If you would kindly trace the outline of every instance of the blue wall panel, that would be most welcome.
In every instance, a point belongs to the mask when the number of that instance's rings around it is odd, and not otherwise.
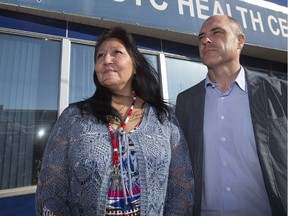
[[[0,27],[26,31],[34,32],[59,36],[65,37],[66,31],[66,22],[32,15],[21,13],[10,11],[0,9]]]
[[[33,216],[35,215],[34,204],[34,200],[35,194],[28,194],[30,195],[14,196],[16,197],[1,198],[0,201],[0,215],[3,216]]]

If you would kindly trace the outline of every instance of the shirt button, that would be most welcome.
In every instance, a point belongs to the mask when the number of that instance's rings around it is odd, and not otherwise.
[[[229,192],[231,191],[231,188],[230,187],[226,187],[226,191]]]
[[[226,160],[225,162],[224,160],[223,165],[226,166],[227,164]]]
[[[224,100],[224,97],[220,97],[221,100]]]
[[[225,142],[226,140],[225,136],[224,138],[223,136],[221,139],[222,142]]]
[[[225,119],[224,115],[220,115],[222,116],[220,117],[222,120]]]

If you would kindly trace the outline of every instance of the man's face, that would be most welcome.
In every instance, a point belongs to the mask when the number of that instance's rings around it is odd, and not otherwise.
[[[224,16],[213,16],[206,20],[203,25],[200,31],[199,36],[199,52],[203,63],[209,68],[215,68],[215,67],[239,61],[241,46],[239,46],[240,41],[238,37],[235,32],[235,24],[230,22],[228,18]]]

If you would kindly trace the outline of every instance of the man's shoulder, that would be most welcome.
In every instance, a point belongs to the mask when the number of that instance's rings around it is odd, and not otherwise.
[[[262,75],[256,74],[248,70],[246,70],[247,79],[248,83],[252,84],[253,85],[257,85],[262,83],[267,86],[276,87],[276,88],[283,87],[281,88],[286,87],[287,89],[287,84],[288,84],[287,80],[278,78],[279,77],[274,76]]]
[[[199,94],[200,92],[205,90],[205,79],[201,81],[195,85],[185,90],[184,90],[177,95],[180,96],[182,96],[180,97],[192,94]]]
[[[262,73],[264,74],[260,73],[256,73],[246,68],[243,69],[245,69],[245,73],[247,77],[247,79],[251,81],[252,80],[260,80],[270,82],[281,82],[285,83],[286,82],[287,84],[287,79],[281,78],[274,76],[269,76],[268,74]]]

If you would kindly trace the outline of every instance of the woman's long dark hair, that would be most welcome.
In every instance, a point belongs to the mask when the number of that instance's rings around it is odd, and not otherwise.
[[[97,58],[96,58],[99,48],[102,44],[102,43],[108,39],[113,38],[119,39],[122,42],[130,56],[134,65],[135,70],[136,74],[133,79],[132,84],[132,88],[136,95],[142,98],[144,102],[150,105],[156,109],[158,119],[162,122],[168,113],[168,105],[164,101],[162,97],[161,92],[160,85],[157,79],[158,74],[145,58],[139,51],[133,39],[131,34],[127,32],[124,28],[120,27],[114,27],[114,28],[101,35],[97,41],[95,48],[94,58],[94,62],[96,65]],[[96,90],[93,96],[78,104],[81,110],[89,112],[96,116],[98,120],[104,123],[107,123],[106,115],[119,116],[120,115],[116,109],[111,106],[112,94],[109,89],[100,84],[94,70],[93,76],[94,82],[96,86]]]

